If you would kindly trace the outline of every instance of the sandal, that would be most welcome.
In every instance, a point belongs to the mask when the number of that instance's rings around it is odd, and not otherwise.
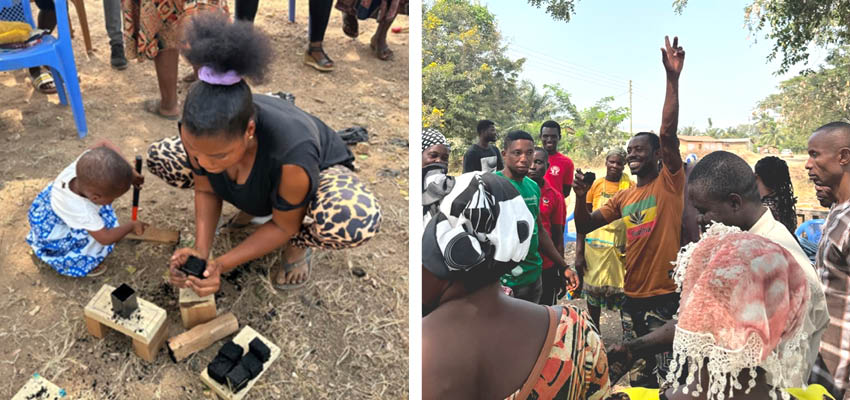
[[[334,66],[333,62],[327,55],[324,51],[322,47],[309,46],[306,53],[305,52],[304,64],[308,65],[321,72],[329,72],[334,70]],[[314,52],[320,52],[322,56],[321,59],[317,60],[310,54]]]
[[[390,49],[388,45],[384,44],[380,49],[375,43],[374,39],[370,41],[370,47],[373,52],[377,58],[383,61],[388,61],[392,59],[395,53]]]
[[[299,260],[292,263],[283,263],[282,268],[274,277],[272,284],[275,289],[280,290],[290,290],[302,287],[308,283],[311,274],[312,266],[311,259],[312,261],[312,249],[308,248],[305,252],[304,257]],[[307,269],[307,274],[303,282],[290,284],[277,283],[278,276],[282,273],[286,274],[292,271],[301,265],[302,263],[306,263]]]
[[[57,93],[57,89],[55,85],[54,81],[50,73],[46,71],[42,71],[37,77],[31,77],[33,86],[37,91],[43,94],[53,94]]]
[[[105,264],[101,264],[85,275],[88,277],[96,277],[102,275],[106,272],[107,268]]]
[[[170,115],[162,114],[160,107],[160,101],[151,99],[152,100],[146,100],[143,104],[144,110],[161,118],[172,121],[177,121],[179,118],[179,114],[174,115]]]
[[[355,15],[351,14],[343,13],[343,24],[342,29],[345,35],[354,39],[356,39],[359,35],[359,24],[357,19]]]

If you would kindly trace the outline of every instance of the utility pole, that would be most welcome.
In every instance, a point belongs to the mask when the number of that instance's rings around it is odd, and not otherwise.
[[[632,108],[632,81],[633,80],[629,79],[629,134],[632,135],[635,133],[632,129],[632,122],[635,118],[635,114],[633,109]]]

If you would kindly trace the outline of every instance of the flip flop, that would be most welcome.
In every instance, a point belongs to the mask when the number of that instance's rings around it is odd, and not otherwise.
[[[46,71],[42,71],[37,77],[33,78],[31,76],[33,87],[39,92],[43,94],[53,94],[57,93],[57,88],[55,87],[55,83],[50,73]]]
[[[383,61],[388,61],[393,59],[394,53],[389,47],[390,46],[385,45],[379,49],[374,43],[375,42],[370,42],[370,47],[373,52],[377,58]]]
[[[299,260],[292,263],[284,263],[272,282],[273,287],[278,290],[290,290],[302,287],[308,283],[311,275],[312,267],[312,249],[308,248],[305,252],[304,257]],[[306,263],[307,267],[307,276],[303,282],[292,284],[278,284],[277,280],[279,273],[288,273],[292,271],[303,263]]]
[[[327,55],[324,51],[322,47],[317,47],[309,46],[307,52],[305,53],[304,64],[308,65],[321,72],[329,72],[334,70],[334,66],[333,62]],[[313,52],[321,52],[322,58],[318,61],[310,54]]]
[[[194,71],[192,72],[187,74],[181,78],[181,81],[185,83],[191,83],[196,82],[198,78]]]
[[[179,115],[166,115],[161,113],[160,108],[160,101],[151,99],[152,100],[146,100],[143,104],[144,110],[161,118],[172,121],[176,121],[179,119]]]

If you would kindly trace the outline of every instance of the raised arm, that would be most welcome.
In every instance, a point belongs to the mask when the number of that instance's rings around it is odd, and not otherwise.
[[[671,47],[669,37],[665,37],[665,48],[661,48],[662,60],[666,73],[666,94],[662,114],[662,121],[660,129],[661,155],[664,166],[672,173],[676,172],[683,166],[677,134],[679,107],[678,88],[679,78],[684,61],[685,53],[682,47],[678,47],[678,38],[675,36]]]

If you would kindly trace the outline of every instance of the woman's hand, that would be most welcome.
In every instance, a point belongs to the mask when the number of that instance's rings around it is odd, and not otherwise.
[[[200,298],[217,292],[220,287],[220,275],[222,267],[217,260],[208,260],[206,269],[204,273],[204,279],[200,279],[194,276],[189,276],[186,281],[186,287],[191,288]]]
[[[175,251],[170,260],[169,267],[169,281],[174,287],[181,288],[187,288],[187,275],[182,272],[178,268],[186,263],[189,256],[193,256],[201,258],[199,253],[195,249],[189,248],[182,248]]]

